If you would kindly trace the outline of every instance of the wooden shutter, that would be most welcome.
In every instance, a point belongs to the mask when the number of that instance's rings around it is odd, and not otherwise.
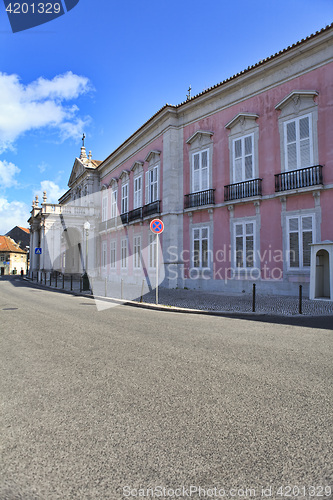
[[[300,163],[299,167],[303,168],[311,165],[310,144],[310,121],[308,116],[299,120],[299,125],[300,159]]]
[[[296,130],[296,121],[293,121],[286,124],[286,145],[287,161],[286,170],[295,170],[297,167],[297,153]]]
[[[243,140],[239,139],[234,141],[234,183],[242,182],[242,141]]]
[[[148,170],[145,174],[145,204],[149,204],[150,203],[149,198],[149,172]]]
[[[201,153],[201,182],[200,191],[202,191],[208,189],[209,185],[209,178],[208,157],[208,151],[206,150]]]
[[[197,192],[200,191],[200,155],[201,154],[197,153],[193,155],[193,171],[192,169],[193,175],[193,192]]]
[[[253,143],[252,136],[248,136],[244,138],[244,148],[245,160],[244,158],[245,166],[245,177],[243,180],[253,179]]]

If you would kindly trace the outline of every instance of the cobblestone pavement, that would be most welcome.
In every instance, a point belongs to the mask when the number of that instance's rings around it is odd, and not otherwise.
[[[159,304],[168,306],[213,311],[247,313],[252,311],[252,293],[227,294],[222,292],[210,292],[199,290],[177,289],[167,289],[159,287]],[[97,279],[91,279],[91,286],[95,296],[114,298],[156,304],[156,290],[149,291],[147,284],[141,285],[128,285]],[[255,309],[256,313],[292,316],[299,314],[299,298],[292,296],[261,295],[258,284],[257,289]],[[333,315],[333,302],[325,300],[311,300],[303,297],[302,304],[302,314],[314,316],[323,315]],[[70,281],[69,277],[63,281],[61,276],[57,281],[57,288],[80,293],[80,281],[76,280]],[[56,280],[52,279],[51,288],[55,288]],[[44,279],[40,284],[45,285]],[[48,279],[45,286],[49,286]],[[81,293],[91,293],[87,291]]]

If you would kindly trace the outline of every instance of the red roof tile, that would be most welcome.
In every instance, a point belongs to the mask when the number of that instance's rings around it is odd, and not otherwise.
[[[6,236],[0,236],[0,251],[6,252],[17,253],[21,253],[26,254],[27,252],[23,250],[10,238]]]

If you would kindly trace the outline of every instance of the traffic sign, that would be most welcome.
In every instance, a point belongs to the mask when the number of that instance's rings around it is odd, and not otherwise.
[[[164,229],[164,223],[159,219],[153,219],[150,224],[150,228],[153,233],[158,234],[162,233]]]
[[[35,254],[37,255],[41,255],[42,253],[42,248],[40,247],[35,247]]]

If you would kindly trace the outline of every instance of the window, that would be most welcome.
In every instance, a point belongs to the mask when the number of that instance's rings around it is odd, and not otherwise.
[[[116,241],[111,241],[110,244],[110,267],[113,269],[117,268],[116,267]]]
[[[201,151],[192,155],[192,192],[198,192],[206,190],[209,188],[209,150]]]
[[[122,190],[121,207],[121,213],[123,214],[128,212],[128,183],[122,185]]]
[[[306,215],[302,216],[289,217],[287,220],[288,242],[288,264],[291,269],[297,269],[308,268],[310,264],[311,249],[310,244],[314,241],[313,232],[313,215]]]
[[[107,242],[103,242],[102,245],[102,267],[105,268],[107,264]]]
[[[254,178],[254,145],[253,134],[233,140],[233,182],[236,183],[245,181]]]
[[[146,172],[146,204],[152,203],[158,200],[159,199],[158,180],[158,165],[157,165],[152,168]]]
[[[5,259],[3,254],[0,254],[0,262],[3,262]]]
[[[254,240],[255,222],[247,221],[249,222],[235,223],[234,237],[235,239],[234,243],[235,255],[235,264],[236,268],[241,268],[245,269],[254,267]]]
[[[134,204],[133,208],[136,209],[141,207],[142,205],[142,176],[138,176],[134,178]]]
[[[192,247],[193,253],[193,266],[196,268],[208,268],[209,264],[208,239],[209,231],[208,227],[203,227],[201,228],[197,228],[193,229],[193,243]]]
[[[117,216],[117,191],[115,190],[113,190],[111,194],[111,218],[116,218]]]
[[[306,115],[293,120],[289,121],[284,124],[285,130],[284,134],[285,140],[285,158],[286,170],[294,170],[311,166],[313,162],[313,155],[311,125],[311,115]]]
[[[128,252],[128,244],[127,239],[123,239],[121,242],[121,268],[123,269],[127,268]]]
[[[104,190],[102,200],[102,222],[106,221],[107,219],[107,211],[108,205],[107,192],[108,191]]]
[[[156,268],[156,257],[157,241],[156,234],[149,234],[149,267],[152,268]]]
[[[135,238],[134,236],[133,247],[133,266],[136,270],[137,269],[141,268],[141,238],[140,236],[136,236]]]

